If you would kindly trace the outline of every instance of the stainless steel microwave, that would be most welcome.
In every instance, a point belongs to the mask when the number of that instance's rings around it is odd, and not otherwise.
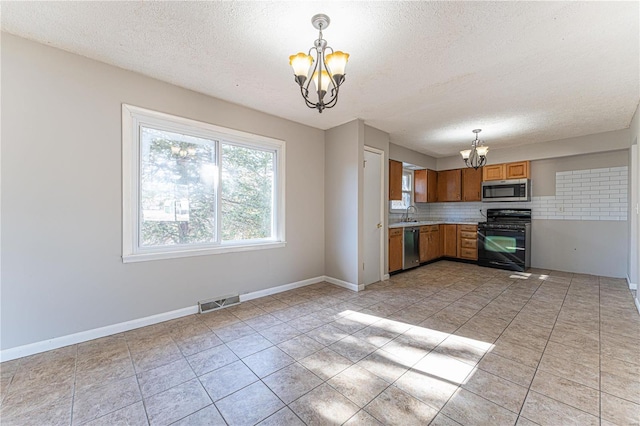
[[[493,202],[530,201],[531,197],[530,179],[514,179],[512,180],[488,181],[482,183],[482,202]]]

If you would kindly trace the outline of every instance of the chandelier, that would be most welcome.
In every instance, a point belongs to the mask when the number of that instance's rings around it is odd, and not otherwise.
[[[331,108],[337,104],[339,88],[345,79],[345,68],[350,54],[339,51],[334,51],[323,38],[322,30],[327,28],[331,22],[326,14],[318,14],[313,16],[311,20],[312,24],[319,32],[319,38],[314,41],[314,45],[307,54],[302,52],[290,56],[290,64],[294,70],[295,80],[298,84],[306,104],[310,108],[316,108],[321,114],[325,108]],[[313,80],[318,101],[310,99],[309,86]],[[315,50],[316,60],[310,55]],[[332,52],[326,55],[326,50]],[[329,96],[325,98],[330,89]]]
[[[460,151],[460,155],[461,154],[466,166],[474,169],[478,169],[486,164],[486,155],[488,151],[489,147],[484,145],[483,141],[478,139],[478,135],[481,131],[481,129],[475,129],[471,132],[475,133],[475,140],[472,141],[472,149]]]

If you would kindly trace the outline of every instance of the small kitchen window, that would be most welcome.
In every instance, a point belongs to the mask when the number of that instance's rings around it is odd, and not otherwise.
[[[414,176],[413,171],[408,169],[403,169],[402,180],[402,200],[395,200],[391,201],[391,212],[404,212],[409,206],[413,204]]]
[[[123,262],[131,262],[280,247],[284,247],[284,142],[127,105],[123,105]]]

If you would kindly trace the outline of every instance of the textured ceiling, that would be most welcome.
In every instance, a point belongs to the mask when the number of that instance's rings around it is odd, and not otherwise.
[[[357,118],[390,134],[393,142],[439,158],[469,147],[473,128],[483,128],[482,137],[492,149],[572,137],[628,127],[640,96],[639,2],[210,2],[1,2],[1,30],[242,105],[325,130]],[[309,20],[316,13],[328,13],[332,24],[323,32],[331,47],[351,53],[338,106],[321,114],[304,106],[287,60],[290,54],[309,49],[317,35]]]

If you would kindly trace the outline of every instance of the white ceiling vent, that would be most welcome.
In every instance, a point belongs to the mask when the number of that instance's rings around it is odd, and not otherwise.
[[[211,299],[198,302],[199,309],[199,313],[204,313],[224,308],[230,306],[239,304],[240,300],[239,295],[230,295],[217,299]]]

